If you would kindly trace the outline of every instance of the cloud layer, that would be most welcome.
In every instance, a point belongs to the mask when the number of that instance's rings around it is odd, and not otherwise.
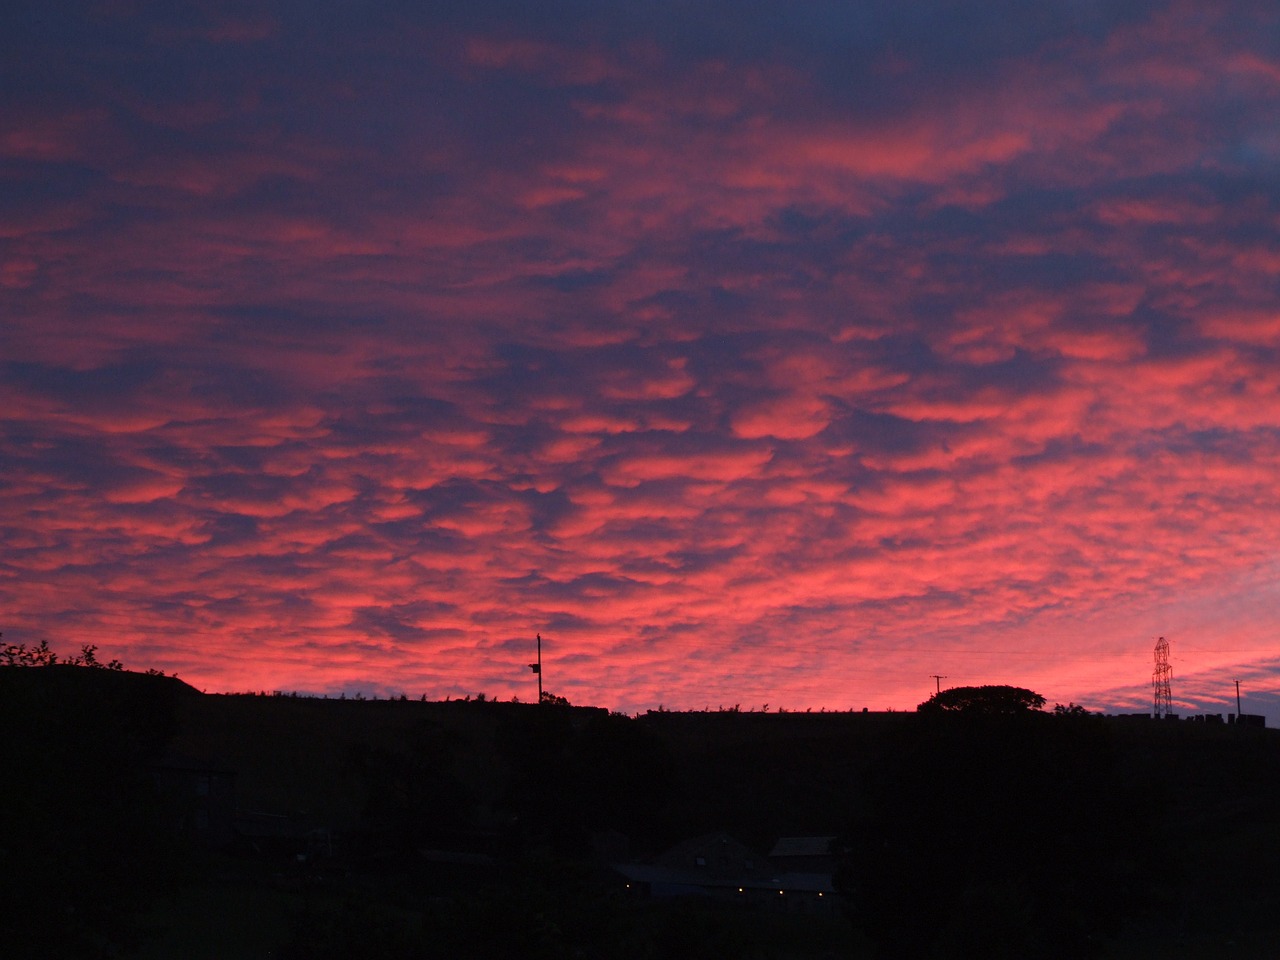
[[[956,683],[1021,682],[1057,700],[1142,709],[1154,635],[1174,638],[1183,709],[1218,708],[1236,676],[1274,695],[1280,453],[1280,136],[1280,31],[1270,4],[1129,3],[1119,15],[1073,4],[960,11],[952,5],[815,6],[800,14],[769,5],[518,5],[322,7],[284,3],[246,17],[214,4],[189,16],[127,4],[19,12],[5,32],[0,102],[0,598],[6,639],[96,644],[133,665],[163,667],[209,689],[291,688],[530,696],[532,635],[545,636],[549,689],[623,709],[767,702],[796,707],[910,707],[930,693],[935,672]]]

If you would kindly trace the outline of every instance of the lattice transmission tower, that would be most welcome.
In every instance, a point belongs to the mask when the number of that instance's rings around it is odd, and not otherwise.
[[[1163,637],[1158,637],[1154,650],[1155,664],[1152,680],[1154,697],[1153,714],[1156,719],[1162,719],[1172,714],[1170,681],[1172,677],[1172,669],[1169,659],[1169,641]]]

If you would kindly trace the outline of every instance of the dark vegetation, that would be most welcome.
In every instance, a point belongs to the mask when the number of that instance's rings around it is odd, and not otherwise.
[[[987,685],[983,686],[959,686],[940,691],[918,706],[918,712],[926,714],[948,713],[974,715],[978,714],[999,716],[1020,715],[1043,708],[1046,702],[1044,697],[1028,689],[1005,685]]]
[[[1097,717],[1070,706],[1046,713],[1034,692],[983,687],[934,697],[917,713],[652,712],[635,719],[557,702],[361,700],[203,695],[174,678],[119,671],[14,650],[0,676],[4,828],[0,838],[0,894],[5,898],[5,957],[563,958],[1074,957],[1269,957],[1280,940],[1274,863],[1280,851],[1280,737],[1273,731]],[[776,915],[696,900],[649,901],[628,896],[609,860],[649,857],[686,838],[717,830],[764,851],[780,836],[838,835],[840,912],[834,917]],[[215,802],[225,782],[230,796],[223,820]]]
[[[92,668],[102,668],[119,671],[123,669],[123,664],[116,658],[104,664],[97,659],[97,645],[83,644],[80,653],[71,657],[60,658],[49,646],[47,641],[43,640],[37,645],[29,649],[25,644],[6,644],[0,647],[0,666],[39,667],[53,666],[61,663],[66,666],[80,666]],[[148,671],[154,674],[158,671]]]

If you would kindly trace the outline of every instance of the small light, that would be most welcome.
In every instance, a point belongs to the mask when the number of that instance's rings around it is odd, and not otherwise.
[[[780,889],[778,892],[778,893],[780,896],[784,895],[784,891]]]

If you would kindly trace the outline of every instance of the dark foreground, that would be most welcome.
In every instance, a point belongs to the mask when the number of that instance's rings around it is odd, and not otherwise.
[[[1039,714],[1010,718],[861,714],[657,713],[630,719],[591,709],[482,702],[344,701],[202,695],[174,679],[69,667],[0,669],[3,781],[0,874],[6,957],[415,958],[438,957],[620,958],[1019,957],[1275,957],[1280,930],[1280,737],[1273,731]],[[801,838],[811,848],[789,858],[780,838]]]

